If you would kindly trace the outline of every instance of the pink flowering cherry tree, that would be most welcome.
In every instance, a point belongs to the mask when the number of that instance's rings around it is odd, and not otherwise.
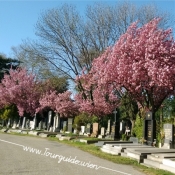
[[[19,69],[13,70],[12,68],[9,72],[9,74],[5,74],[0,84],[0,100],[1,108],[5,105],[15,104],[17,106],[19,113],[20,116],[23,116],[24,112],[29,113],[32,115],[34,114],[39,105],[40,91],[38,90],[38,86],[39,82],[36,79],[35,75],[27,73],[26,69]]]
[[[141,27],[139,27],[137,22],[133,23],[128,29],[126,33],[121,36],[116,42],[114,46],[106,50],[106,52],[99,57],[94,59],[92,69],[90,82],[97,81],[98,87],[110,85],[112,84],[115,90],[122,92],[126,91],[130,93],[141,106],[151,110],[153,114],[158,110],[162,103],[169,95],[174,94],[175,84],[175,43],[173,38],[171,29],[163,30],[165,29],[159,29],[158,26],[161,19],[153,19],[153,20]]]
[[[47,92],[40,98],[39,103],[40,105],[36,112],[38,112],[42,110],[47,107],[48,107],[54,111],[54,112],[59,113],[61,117],[67,117],[76,115],[78,112],[78,106],[71,98],[71,92],[69,91],[67,91],[63,93],[58,93],[57,95],[56,91],[49,91],[51,92]]]
[[[90,72],[87,74],[86,74],[83,72],[81,76],[77,77],[76,81],[78,82],[80,81],[82,86],[83,91],[79,92],[75,97],[76,101],[79,105],[80,106],[79,111],[82,112],[88,113],[90,116],[95,115],[99,117],[103,117],[104,115],[109,114],[115,109],[118,103],[118,99],[113,90],[113,86],[111,85],[112,84],[103,86],[105,85],[99,87],[97,83],[98,83],[97,79],[93,77],[93,75],[98,74],[98,69],[97,71],[92,68]]]

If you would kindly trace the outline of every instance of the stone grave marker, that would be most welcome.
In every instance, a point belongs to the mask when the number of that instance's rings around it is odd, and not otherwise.
[[[105,128],[103,127],[101,127],[101,135],[104,136],[105,136]]]
[[[68,131],[72,133],[72,130],[73,118],[68,118]]]
[[[100,138],[104,138],[105,134],[105,128],[103,127],[101,127],[101,132],[99,136],[97,137]]]
[[[145,138],[147,144],[149,145],[153,145],[154,141],[156,138],[156,121],[154,119],[154,115],[153,117],[152,112],[147,112],[146,115],[144,122],[144,126],[143,128],[144,134],[143,132],[144,140]]]
[[[30,128],[30,120],[28,119],[27,118],[25,128],[28,129]]]
[[[53,127],[50,127],[49,132],[53,132]]]
[[[173,124],[164,124],[163,129],[164,127],[164,132],[165,136],[164,140],[164,144],[163,148],[168,148],[166,149],[174,148],[174,141],[175,133],[173,132],[175,132]]]
[[[15,129],[16,129],[17,125],[16,121],[14,121],[12,128]]]
[[[63,121],[63,132],[64,130],[67,131],[67,121]]]
[[[79,134],[82,135],[84,135],[85,131],[85,126],[81,126],[81,130]]]
[[[38,125],[38,130],[41,130],[42,126],[42,121],[40,121]]]
[[[108,124],[107,128],[106,135],[110,135],[111,129],[111,120],[108,120]]]
[[[48,114],[47,127],[48,132],[50,127],[51,127],[52,115],[52,111],[49,111]]]
[[[99,125],[98,123],[93,123],[93,132],[91,136],[96,137],[97,137],[98,133],[98,129]]]
[[[126,122],[122,121],[120,123],[120,134],[124,134],[125,132],[125,123]]]
[[[55,124],[54,126],[55,130],[54,128],[54,132],[59,132],[60,130],[60,116],[57,112],[55,117],[54,124]]]
[[[8,129],[11,125],[11,119],[8,119],[7,127]]]
[[[33,130],[34,128],[34,121],[30,121],[30,129]]]
[[[73,132],[75,134],[77,134],[77,129],[74,129]]]
[[[24,129],[26,125],[26,117],[23,117],[22,129]]]
[[[89,122],[86,127],[86,132],[87,134],[91,134],[91,124]]]
[[[34,129],[35,131],[37,123],[37,118],[36,113],[33,120],[33,124],[32,129]]]
[[[116,138],[117,132],[117,128],[115,123],[114,123],[111,128],[111,138],[114,139]]]

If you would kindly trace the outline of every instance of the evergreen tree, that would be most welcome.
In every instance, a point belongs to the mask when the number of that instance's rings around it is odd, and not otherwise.
[[[15,69],[19,66],[19,62],[20,61],[9,58],[4,57],[6,56],[0,55],[0,79],[1,81],[4,76],[4,73],[8,73],[10,69],[10,68]]]

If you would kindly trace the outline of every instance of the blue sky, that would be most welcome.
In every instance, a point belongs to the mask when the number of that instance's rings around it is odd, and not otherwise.
[[[21,44],[23,39],[35,39],[35,27],[34,27],[42,11],[52,8],[61,6],[65,3],[72,4],[76,5],[77,8],[82,14],[88,4],[92,5],[95,2],[101,2],[109,4],[113,4],[117,2],[117,0],[107,0],[103,1],[97,0],[96,1],[90,0],[89,1],[83,0],[76,1],[74,0],[70,1],[66,0],[63,1],[59,0],[52,1],[40,0],[19,0],[21,1],[13,0],[0,0],[0,53],[4,54],[8,57],[12,57],[12,54],[11,47],[20,45]],[[129,0],[132,2],[137,5],[149,4],[153,2],[154,3],[162,10],[171,13],[175,16],[175,0],[140,0]]]

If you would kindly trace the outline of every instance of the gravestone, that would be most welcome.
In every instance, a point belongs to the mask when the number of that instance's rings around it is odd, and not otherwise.
[[[40,121],[38,125],[38,130],[41,130],[42,126],[42,122]]]
[[[49,132],[53,132],[53,127],[50,127],[49,130]]]
[[[55,132],[59,132],[60,130],[60,116],[57,112],[56,114],[56,118],[55,125]]]
[[[35,113],[33,120],[34,121],[30,121],[30,128],[31,130],[35,130],[36,128],[37,118]]]
[[[120,134],[124,134],[125,132],[125,123],[126,122],[122,121],[120,123]]]
[[[28,129],[30,128],[30,122],[29,118],[26,122],[25,128]]]
[[[98,138],[102,139],[103,137],[104,139],[105,133],[105,128],[103,127],[101,127],[101,131],[99,136],[98,134]]]
[[[77,129],[74,129],[73,133],[76,134],[77,134]]]
[[[52,111],[49,111],[48,114],[47,129],[49,132],[49,129],[51,126],[52,115]]]
[[[97,123],[93,123],[93,131],[91,132],[93,132],[91,136],[93,137],[97,137],[98,133],[98,128],[99,124]]]
[[[21,117],[20,117],[18,122],[16,126],[16,128],[20,128],[21,124],[20,126],[21,121]]]
[[[147,145],[153,145],[154,141],[156,138],[156,120],[155,122],[154,117],[152,113],[153,112],[147,112],[146,115],[144,122],[143,133],[144,138],[146,141]]]
[[[30,129],[33,130],[34,128],[34,121],[30,121]]]
[[[55,117],[54,115],[53,129],[54,132],[59,132],[60,130],[60,117],[58,113],[56,113]]]
[[[73,118],[68,118],[68,131],[71,132],[72,132],[72,128]]]
[[[33,121],[33,129],[35,130],[36,129],[37,121],[37,117],[35,113]]]
[[[86,127],[86,133],[89,134],[91,133],[91,124],[89,122]]]
[[[8,119],[7,127],[8,129],[11,125],[11,119]]]
[[[108,124],[107,128],[106,135],[110,135],[111,129],[111,120],[108,120]]]
[[[17,125],[16,121],[14,121],[12,128],[15,129],[16,129]]]
[[[67,121],[63,121],[63,131],[67,131]]]
[[[81,126],[80,136],[81,134],[82,136],[85,132],[85,126]]]
[[[105,136],[105,128],[103,126],[101,129],[101,135],[104,136]]]
[[[115,122],[114,123],[111,128],[111,137],[112,139],[116,139],[117,135],[117,128]]]
[[[165,136],[164,140],[164,144],[163,148],[169,148],[167,149],[174,148],[174,143],[175,145],[174,141],[175,143],[175,130],[173,125],[171,124],[164,124],[163,129],[164,127],[164,132]]]
[[[26,117],[23,117],[22,129],[24,129],[26,125]]]

